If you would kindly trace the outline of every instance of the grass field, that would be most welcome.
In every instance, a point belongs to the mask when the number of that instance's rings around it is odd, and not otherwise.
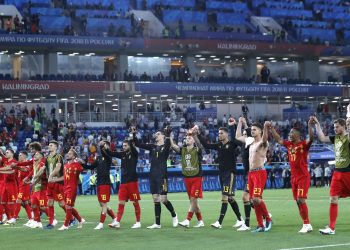
[[[303,249],[315,249],[314,246],[320,246],[340,244],[344,245],[333,246],[332,249],[350,249],[350,223],[349,218],[350,204],[349,199],[343,199],[340,203],[336,235],[330,236],[323,236],[318,233],[318,229],[325,226],[328,222],[328,188],[310,189],[308,203],[311,222],[314,228],[312,233],[303,236],[297,233],[302,224],[296,205],[292,198],[291,190],[266,190],[264,196],[267,206],[273,217],[274,225],[271,232],[255,234],[248,232],[237,232],[232,226],[236,220],[230,206],[226,215],[222,229],[218,230],[211,228],[210,224],[216,221],[219,213],[221,196],[219,192],[204,192],[204,199],[200,201],[206,227],[197,229],[172,228],[170,214],[162,205],[162,230],[150,230],[145,228],[154,222],[153,205],[149,194],[142,195],[141,207],[142,211],[141,217],[142,229],[129,229],[135,220],[134,209],[130,203],[126,205],[120,229],[116,230],[106,227],[102,230],[93,230],[98,221],[100,210],[96,197],[92,196],[81,196],[77,198],[76,205],[78,210],[88,223],[81,229],[72,228],[67,231],[28,229],[21,226],[26,222],[23,209],[20,214],[21,218],[15,226],[0,226],[0,249],[106,249],[221,249],[288,249],[292,248]],[[173,203],[180,220],[185,219],[189,203],[185,193],[169,194],[169,198]],[[242,191],[238,191],[236,194],[242,213],[244,212],[241,200]],[[57,219],[63,221],[63,214],[60,208],[56,208]],[[113,195],[111,204],[115,210],[117,206],[117,197]],[[252,209],[252,226],[255,227],[255,214]],[[111,219],[107,218],[105,225],[109,223]],[[194,215],[193,225],[197,222]]]

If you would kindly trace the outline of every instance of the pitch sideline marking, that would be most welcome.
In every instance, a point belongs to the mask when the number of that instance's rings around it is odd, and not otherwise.
[[[314,246],[304,247],[295,248],[291,248],[277,249],[280,250],[296,250],[311,249],[315,249],[324,248],[333,247],[350,246],[350,243],[345,243],[341,244],[337,244],[327,245]]]

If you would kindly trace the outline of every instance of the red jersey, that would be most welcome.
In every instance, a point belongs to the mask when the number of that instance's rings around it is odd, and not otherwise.
[[[2,168],[4,164],[4,161],[6,161],[6,158],[5,157],[1,157],[0,168]],[[5,179],[4,174],[0,173],[0,183],[1,185],[4,181],[4,177]]]
[[[28,177],[31,172],[32,170],[33,172],[32,167],[34,165],[28,165],[21,168],[26,168],[27,170],[28,171],[24,171],[18,170],[18,174],[17,176],[19,185],[21,186],[24,185],[30,185],[28,184],[24,184],[23,181],[26,177]]]
[[[24,162],[19,162],[18,161],[17,166],[25,167],[28,167],[29,168],[29,172],[27,174],[28,178],[32,177],[33,175],[33,169],[34,159],[33,156],[31,160],[23,161]],[[45,164],[46,160],[46,158],[43,158],[41,162]]]
[[[301,177],[309,177],[308,164],[307,159],[310,147],[312,143],[311,141],[308,142],[304,140],[305,141],[301,141],[298,143],[292,143],[291,141],[283,140],[283,145],[287,148],[288,152],[288,156],[290,165],[291,173],[291,177],[294,178],[298,179]]]
[[[6,183],[10,183],[17,182],[17,170],[15,170],[15,172],[11,174],[4,174],[4,182]],[[17,161],[15,159],[9,160],[6,159],[6,160],[3,165],[3,167],[7,167],[12,165],[12,163],[17,163]]]
[[[80,163],[76,162],[71,162],[73,163],[68,163],[64,165],[64,190],[76,190],[78,185],[79,180],[79,176],[83,169],[82,165]]]

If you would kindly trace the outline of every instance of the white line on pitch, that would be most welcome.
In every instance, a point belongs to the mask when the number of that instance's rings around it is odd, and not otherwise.
[[[280,250],[296,250],[311,249],[328,248],[334,247],[349,246],[350,246],[350,243],[342,243],[344,244],[339,244],[327,245],[313,246],[305,247],[293,248],[277,249]]]

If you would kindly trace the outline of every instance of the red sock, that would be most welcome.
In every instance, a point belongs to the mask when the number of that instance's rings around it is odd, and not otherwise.
[[[64,213],[66,213],[66,209],[65,206],[59,206],[63,209]],[[71,220],[74,220],[74,216],[72,214]]]
[[[4,206],[5,213],[8,219],[10,219],[11,214],[10,213],[9,205],[6,203]]]
[[[262,213],[261,205],[259,204],[254,204],[255,211],[257,223],[259,227],[264,227],[263,222],[263,211]]]
[[[106,214],[105,213],[101,213],[100,216],[100,223],[104,223],[106,218]]]
[[[299,204],[299,209],[300,215],[303,220],[303,223],[306,224],[310,224],[309,218],[308,215],[308,207],[306,203],[303,203]]]
[[[112,219],[116,219],[114,218],[116,217],[112,209],[111,208],[107,208],[107,213]]]
[[[39,210],[47,216],[47,218],[49,218],[48,213],[49,215],[48,208],[41,208],[40,206]]]
[[[38,207],[34,208],[33,207],[34,219],[36,222],[41,222],[40,215],[40,208]]]
[[[262,214],[262,215],[266,220],[267,222],[271,221],[271,219],[268,212],[266,205],[263,200],[261,200],[260,205],[261,210]]]
[[[8,204],[9,214],[10,217],[7,217],[11,219],[14,218],[15,215],[16,205],[15,203],[10,203],[12,204]]]
[[[187,220],[191,221],[191,220],[193,216],[194,212],[189,211],[187,215]]]
[[[21,207],[21,203],[16,203],[15,206],[15,216],[14,216],[17,220],[18,216],[18,215],[20,211]]]
[[[25,204],[24,206],[28,219],[32,219],[32,210],[29,204]]]
[[[68,227],[70,222],[70,220],[72,216],[72,208],[66,208],[66,214],[64,224],[64,226]]]
[[[329,218],[330,222],[329,221],[329,226],[333,231],[335,228],[338,212],[338,204],[331,203],[330,206],[329,214]]]
[[[51,224],[53,224],[54,216],[54,206],[48,206],[48,210],[49,224],[53,225]]]
[[[4,204],[0,203],[0,219],[2,219],[2,215],[3,215],[5,211],[4,210]]]
[[[201,221],[202,220],[202,216],[201,212],[197,212],[196,215],[198,221]]]
[[[78,212],[75,208],[72,208],[72,214],[78,221],[79,222],[83,221],[82,220],[82,219]],[[72,216],[71,217],[72,219]]]
[[[125,204],[119,204],[118,207],[117,218],[117,220],[119,223],[121,219],[124,211]]]
[[[135,209],[135,214],[137,223],[138,222],[140,222],[141,210],[140,206],[138,202],[134,202],[133,204]]]

